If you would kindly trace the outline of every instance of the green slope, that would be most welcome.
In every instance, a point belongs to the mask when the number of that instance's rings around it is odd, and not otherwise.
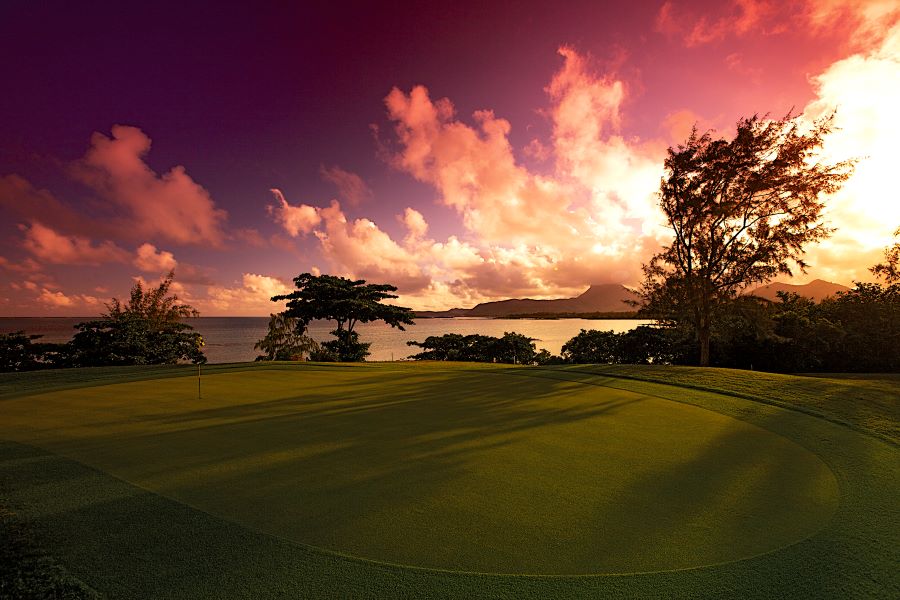
[[[54,532],[53,545],[61,561],[87,583],[114,597],[275,597],[282,593],[304,597],[593,597],[602,593],[648,596],[718,595],[820,597],[824,593],[863,597],[891,597],[896,591],[898,469],[896,447],[844,424],[745,399],[579,371],[432,365],[372,365],[355,367],[219,368],[204,380],[203,400],[196,400],[196,378],[181,377],[81,388],[77,379],[53,382],[66,390],[0,400],[0,437],[11,441],[0,450],[0,485],[22,511]],[[609,576],[545,577],[549,574],[627,573],[643,571],[667,572]],[[417,567],[495,573],[529,573],[530,577],[455,573]]]

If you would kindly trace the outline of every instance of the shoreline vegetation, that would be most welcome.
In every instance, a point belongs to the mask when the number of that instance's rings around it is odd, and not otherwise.
[[[416,313],[414,318],[421,319],[445,318],[454,319],[490,319],[494,320],[513,319],[532,319],[545,320],[568,319],[605,320],[648,320],[644,317],[639,316],[638,311],[608,311],[606,312],[557,312],[519,313],[507,315],[485,316],[466,316],[468,315],[446,316],[420,315]]]

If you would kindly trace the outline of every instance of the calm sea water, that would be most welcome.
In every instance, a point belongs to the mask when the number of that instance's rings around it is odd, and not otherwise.
[[[407,347],[406,341],[422,341],[429,336],[450,333],[502,336],[504,332],[517,332],[536,339],[535,345],[558,355],[563,344],[584,329],[612,330],[616,332],[623,332],[650,321],[634,320],[603,320],[569,319],[548,320],[534,319],[436,318],[418,320],[414,326],[407,327],[406,331],[400,331],[380,323],[359,324],[355,327],[362,341],[371,343],[369,360],[379,361],[400,360],[420,351],[418,347]],[[267,329],[268,317],[199,317],[185,321],[202,334],[206,343],[204,351],[210,363],[252,361],[259,353],[253,349],[254,343],[264,336]],[[42,342],[67,342],[74,333],[74,325],[90,318],[44,317],[21,318],[17,317],[0,317],[0,333],[24,330],[27,334],[43,334]],[[319,342],[331,339],[329,332],[335,327],[331,322],[315,322],[310,325],[310,335]]]

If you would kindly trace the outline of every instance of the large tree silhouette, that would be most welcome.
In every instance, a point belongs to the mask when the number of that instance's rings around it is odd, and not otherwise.
[[[333,342],[325,342],[324,347],[337,350],[337,360],[361,360],[367,353],[368,344],[361,344],[354,329],[356,324],[377,321],[382,321],[391,326],[404,331],[403,325],[414,325],[412,309],[388,304],[381,301],[397,298],[397,288],[389,284],[370,284],[363,280],[355,280],[329,275],[313,275],[309,273],[303,273],[294,279],[297,290],[289,294],[272,297],[273,301],[287,301],[284,316],[294,318],[305,328],[313,320],[334,320],[338,326],[332,333],[337,339]]]
[[[832,116],[818,121],[805,131],[798,119],[789,115],[777,121],[755,116],[739,120],[733,140],[715,139],[708,132],[700,136],[695,128],[685,144],[669,149],[659,195],[660,205],[675,238],[644,266],[645,279],[642,289],[644,312],[693,326],[699,346],[699,364],[709,366],[712,318],[718,305],[732,299],[749,284],[766,282],[778,274],[791,275],[794,266],[804,272],[803,246],[828,236],[831,230],[822,222],[823,194],[836,192],[852,171],[853,160],[829,164],[816,161],[816,156],[832,124]]]

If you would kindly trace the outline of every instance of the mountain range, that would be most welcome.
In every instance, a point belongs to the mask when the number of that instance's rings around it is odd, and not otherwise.
[[[420,318],[476,317],[507,317],[515,315],[604,313],[617,312],[632,312],[637,309],[627,302],[639,300],[639,296],[632,290],[620,284],[601,284],[590,286],[585,292],[575,298],[551,299],[511,299],[481,303],[471,308],[455,308],[444,311],[417,311],[416,316]],[[817,302],[840,291],[850,291],[845,286],[821,280],[815,280],[807,284],[799,285],[776,282],[751,290],[748,294],[772,300],[777,300],[777,291],[793,292],[812,299]]]

